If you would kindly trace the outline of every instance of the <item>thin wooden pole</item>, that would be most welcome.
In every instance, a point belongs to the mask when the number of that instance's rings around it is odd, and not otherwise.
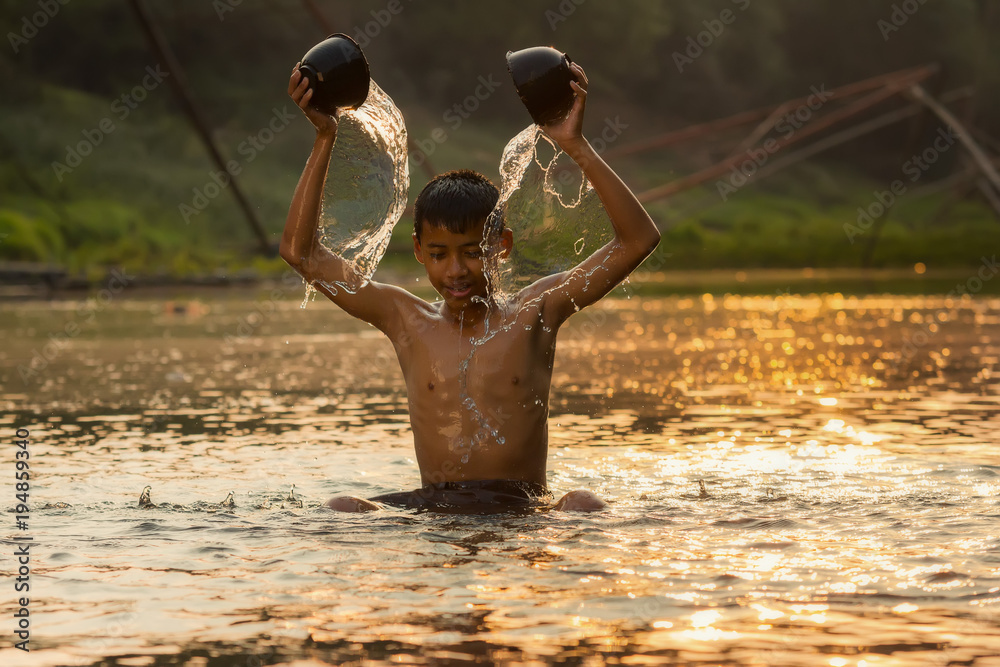
[[[774,105],[740,113],[733,116],[683,128],[606,151],[602,157],[607,159],[640,153],[713,134],[753,122],[760,122],[775,111]],[[932,64],[898,71],[839,87],[828,91],[830,101],[849,97],[880,88],[895,81],[915,79],[922,80],[937,72],[938,68]],[[809,101],[811,95],[784,102],[780,106],[795,108]]]
[[[920,105],[914,103],[900,110],[893,111],[840,131],[769,163],[748,179],[748,184],[764,178],[820,153],[842,144],[919,114],[921,109]],[[707,195],[694,205],[686,207],[681,214],[671,216],[667,222],[671,222],[692,216],[721,203],[717,195]],[[968,94],[966,88],[943,94],[942,100],[949,101],[960,98]]]
[[[926,106],[953,129],[957,138],[966,148],[973,160],[984,176],[995,189],[1000,193],[1000,174],[991,162],[989,158],[971,135],[964,125],[945,107],[931,96],[919,84],[915,84],[909,88],[910,96]]]
[[[922,107],[914,103],[901,109],[889,112],[856,125],[847,128],[773,161],[764,166],[753,176],[748,178],[748,183],[763,178],[827,150],[911,117],[919,115]],[[946,94],[943,99],[959,99],[967,94],[967,89],[960,89]]]
[[[883,88],[872,93],[848,106],[828,114],[814,123],[801,128],[788,137],[777,141],[769,152],[774,153],[790,145],[826,129],[840,121],[855,115],[901,92],[906,86],[913,83],[914,75],[907,79],[887,83]],[[658,200],[696,186],[723,175],[735,169],[743,161],[749,159],[744,153],[726,159],[712,166],[688,176],[638,194],[639,201],[645,203]]]
[[[167,80],[213,161],[220,170],[230,176],[230,189],[259,243],[261,251],[265,254],[272,254],[273,250],[268,235],[238,183],[235,174],[229,174],[225,160],[215,145],[209,126],[197,105],[188,85],[183,69],[175,56],[162,32],[154,21],[143,0],[128,0],[144,32],[151,47],[169,73]]]

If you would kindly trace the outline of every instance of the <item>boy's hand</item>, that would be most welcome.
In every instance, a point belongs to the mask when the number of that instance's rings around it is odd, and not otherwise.
[[[574,103],[567,115],[561,120],[552,122],[542,126],[543,131],[558,144],[561,149],[572,156],[585,141],[582,134],[582,128],[587,94],[588,80],[580,64],[573,63],[569,66],[577,79],[570,84],[576,93]]]
[[[298,69],[300,62],[294,68],[289,81],[288,94],[316,128],[319,134],[328,134],[335,137],[338,125],[336,118],[308,105],[313,95],[313,91],[309,86],[309,81]]]

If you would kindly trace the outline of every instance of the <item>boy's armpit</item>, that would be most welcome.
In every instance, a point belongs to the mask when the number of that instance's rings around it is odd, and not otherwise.
[[[574,313],[596,302],[605,296],[629,275],[636,266],[621,251],[621,245],[612,240],[572,269],[543,278],[524,289],[520,295],[522,304],[535,303],[539,305],[543,319],[551,325],[559,326]]]
[[[292,265],[309,284],[349,314],[371,324],[391,337],[402,330],[402,314],[407,308],[424,302],[402,288],[369,280],[356,289],[346,287],[359,281],[359,277],[355,273],[351,264],[318,242],[313,247],[311,256]]]
[[[404,328],[403,323],[404,314],[415,306],[421,300],[405,290],[393,285],[371,281],[367,282],[357,290],[349,291],[346,287],[328,283],[322,280],[315,280],[311,282],[316,289],[350,315],[371,324],[391,338],[400,334]]]

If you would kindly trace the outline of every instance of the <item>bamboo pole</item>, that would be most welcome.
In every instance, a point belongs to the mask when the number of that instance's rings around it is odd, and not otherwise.
[[[919,114],[922,107],[915,103],[908,107],[887,113],[855,126],[850,127],[769,163],[748,179],[748,184],[766,177],[827,150]],[[670,217],[670,221],[686,218],[720,203],[718,196],[710,195],[698,201],[703,202],[685,208],[682,214]],[[946,94],[941,99],[948,101],[967,95],[967,89],[960,89]]]
[[[931,96],[918,84],[913,84],[909,90],[910,96],[926,106],[953,129],[958,139],[968,151],[974,162],[991,185],[1000,193],[1000,174],[985,153],[962,123],[945,107]]]
[[[169,73],[167,80],[213,161],[220,170],[230,175],[230,189],[260,245],[261,251],[265,254],[271,254],[273,249],[266,231],[239,185],[235,174],[230,174],[226,166],[226,161],[215,145],[209,126],[197,105],[189,87],[183,69],[171,49],[165,37],[151,16],[143,0],[128,0],[146,36],[151,48],[157,55]]]
[[[748,178],[748,183],[768,176],[791,166],[815,155],[911,117],[919,115],[921,108],[918,104],[913,104],[904,108],[884,114],[831,135],[774,161],[769,163],[758,171],[753,177]],[[967,94],[966,89],[961,89],[947,94],[942,98],[956,99]]]
[[[788,137],[775,142],[774,148],[768,151],[772,154],[788,146],[826,129],[840,121],[855,115],[899,93],[916,78],[923,75],[916,73],[906,78],[892,82],[849,106],[828,114],[814,124],[801,128]],[[750,159],[743,153],[726,159],[712,166],[688,176],[638,194],[639,201],[645,203],[658,200],[696,186],[723,175],[733,170],[743,161]]]
[[[755,122],[760,122],[775,111],[774,105],[740,113],[729,117],[691,126],[608,150],[604,155],[605,159],[635,154],[665,147],[688,140]],[[895,80],[915,78],[919,81],[929,77],[939,69],[934,65],[927,65],[881,75],[833,89],[829,93],[831,101],[850,97],[882,87]],[[811,95],[784,102],[780,105],[795,108],[807,103]]]

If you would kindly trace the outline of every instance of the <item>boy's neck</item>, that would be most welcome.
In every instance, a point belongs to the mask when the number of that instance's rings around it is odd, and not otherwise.
[[[480,301],[466,304],[464,308],[460,309],[453,309],[444,301],[442,305],[442,315],[454,324],[468,330],[475,328],[482,324],[489,314],[491,309],[490,304]]]

